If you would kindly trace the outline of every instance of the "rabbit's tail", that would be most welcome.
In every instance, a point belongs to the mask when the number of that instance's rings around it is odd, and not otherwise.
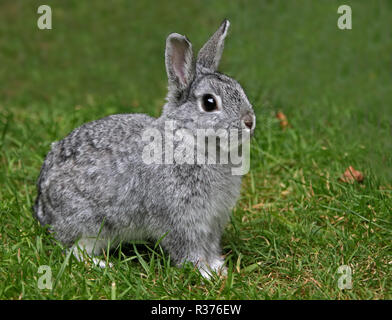
[[[42,225],[45,223],[43,223],[45,219],[44,220],[44,215],[42,203],[40,195],[38,195],[36,199],[35,203],[33,207],[33,215]]]
[[[44,198],[44,194],[40,192],[40,190],[39,189],[38,194],[35,203],[32,209],[33,209],[33,216],[39,221],[42,226],[49,225],[53,222],[51,211],[48,207],[47,202]]]
[[[38,192],[33,208],[32,206],[33,214],[33,215],[40,223],[43,226],[47,224],[50,224],[50,220],[51,215],[46,212],[45,207],[45,199],[43,199],[44,195],[42,192],[42,189],[41,184],[44,179],[45,166],[45,162],[41,169],[40,175],[37,184],[37,188]]]

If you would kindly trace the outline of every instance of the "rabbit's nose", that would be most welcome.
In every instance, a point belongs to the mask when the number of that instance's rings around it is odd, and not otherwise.
[[[254,121],[254,117],[250,114],[248,113],[244,115],[241,119],[242,121],[248,129],[252,130],[253,129]]]

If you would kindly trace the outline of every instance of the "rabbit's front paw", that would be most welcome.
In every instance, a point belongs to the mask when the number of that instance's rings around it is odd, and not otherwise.
[[[218,274],[223,276],[227,276],[227,267],[224,266],[224,260],[221,258],[216,258],[212,261],[211,265],[211,269]]]
[[[215,273],[220,276],[226,276],[227,274],[227,269],[224,265],[224,260],[220,258],[216,258],[212,260],[210,264],[200,263],[199,262],[197,266],[199,270],[199,271],[204,278],[209,279],[212,277],[213,273]]]

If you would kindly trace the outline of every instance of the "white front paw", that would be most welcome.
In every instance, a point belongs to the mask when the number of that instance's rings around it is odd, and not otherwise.
[[[199,271],[204,278],[209,279],[212,277],[213,273],[215,273],[219,275],[226,276],[227,274],[227,269],[224,265],[224,260],[219,258],[215,258],[217,259],[213,259],[209,265],[207,264],[201,263],[197,265]]]
[[[224,265],[224,260],[220,258],[217,258],[213,260],[211,264],[211,269],[215,272],[220,275],[226,276],[227,274],[227,269]]]

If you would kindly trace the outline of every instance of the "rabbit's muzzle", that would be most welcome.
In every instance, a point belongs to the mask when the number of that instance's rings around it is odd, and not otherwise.
[[[244,128],[249,129],[252,136],[255,128],[256,121],[255,116],[253,113],[245,113],[241,118],[241,122]]]

